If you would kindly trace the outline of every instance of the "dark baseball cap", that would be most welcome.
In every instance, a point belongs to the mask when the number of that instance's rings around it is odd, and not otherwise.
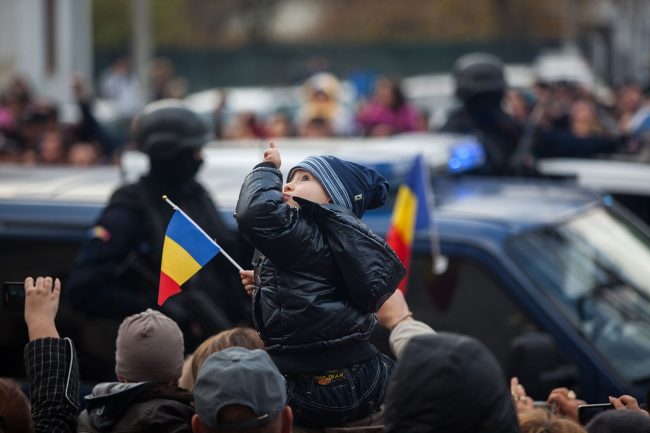
[[[287,400],[285,379],[266,352],[258,349],[252,350],[237,347],[233,347],[215,353],[208,357],[199,371],[194,391],[194,399],[196,412],[201,422],[207,426],[215,429],[232,430],[248,429],[269,424],[282,412]],[[220,410],[227,406],[236,404],[248,407],[255,413],[255,417],[244,421],[229,423],[219,423],[218,419]]]

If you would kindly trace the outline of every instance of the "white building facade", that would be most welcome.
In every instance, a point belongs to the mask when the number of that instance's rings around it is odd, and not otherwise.
[[[71,79],[78,72],[88,80],[92,80],[92,31],[91,0],[0,0],[0,88],[4,87],[16,75],[25,76],[38,94],[58,102],[72,101]]]

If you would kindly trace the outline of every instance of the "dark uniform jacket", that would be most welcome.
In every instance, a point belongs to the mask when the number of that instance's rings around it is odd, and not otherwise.
[[[268,351],[284,373],[319,371],[325,368],[335,368],[360,362],[372,356],[377,351],[366,341],[377,323],[374,314],[393,292],[404,275],[404,268],[396,255],[381,238],[375,235],[349,210],[337,205],[320,205],[294,197],[301,207],[296,209],[283,202],[281,171],[267,166],[258,166],[247,176],[242,187],[237,207],[236,217],[241,233],[258,251],[254,258],[255,276],[255,288],[253,296],[253,320]]]
[[[520,159],[526,154],[531,157],[565,157],[588,158],[615,152],[619,145],[618,140],[605,136],[578,137],[565,130],[542,128],[531,123],[522,124],[501,109],[500,105],[476,105],[468,103],[452,114],[440,131],[445,132],[475,135],[484,147],[486,160],[483,166],[476,170],[477,174],[503,175],[524,174],[535,174],[535,167],[518,167],[519,163],[524,165],[525,161]]]
[[[142,382],[138,383],[103,383],[95,386],[91,395],[85,397],[87,409],[79,415],[78,433],[105,433],[132,432],[191,433],[191,419],[194,413],[191,393],[169,385]]]
[[[143,311],[156,305],[157,294],[163,243],[167,225],[174,211],[161,197],[165,193],[233,257],[241,262],[250,260],[252,252],[246,244],[234,231],[229,229],[218,213],[215,205],[201,185],[193,180],[176,191],[166,191],[146,176],[138,182],[118,189],[101,215],[79,257],[67,284],[68,298],[75,310],[84,312],[93,317],[115,317],[120,318]],[[245,298],[242,294],[238,273],[223,255],[218,255],[183,286],[184,293],[170,299],[168,311],[162,310],[176,321],[182,321],[179,315],[187,316],[208,315],[212,317],[213,324],[210,333],[243,320],[248,316]],[[198,302],[209,306],[212,310],[204,312],[188,310],[198,299],[182,299],[199,296]]]

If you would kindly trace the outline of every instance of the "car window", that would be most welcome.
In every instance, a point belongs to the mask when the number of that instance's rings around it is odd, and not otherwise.
[[[504,289],[491,272],[487,271],[482,265],[469,259],[449,257],[449,266],[444,274],[436,276],[431,271],[431,259],[429,255],[416,254],[413,260],[407,300],[416,318],[426,322],[438,331],[460,333],[470,335],[482,341],[495,355],[505,370],[510,352],[510,345],[513,339],[522,334],[536,330],[536,327],[526,315],[506,294]]]
[[[537,286],[552,297],[563,309],[569,318],[574,321],[584,334],[623,377],[632,382],[650,379],[650,236],[614,213],[602,208],[595,208],[565,223],[535,230],[513,239],[507,244],[507,251]]]
[[[4,281],[22,281],[27,276],[49,275],[59,277],[64,281],[67,274],[71,268],[81,245],[80,241],[75,241],[44,239],[0,238],[0,278]]]

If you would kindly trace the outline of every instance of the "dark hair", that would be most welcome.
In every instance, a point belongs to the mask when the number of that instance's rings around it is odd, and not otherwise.
[[[640,411],[628,410],[608,410],[599,414],[595,417],[587,424],[586,429],[588,433],[610,433],[619,431],[629,433],[647,433],[650,429],[650,416]]]
[[[391,109],[395,110],[399,109],[405,105],[406,99],[402,89],[399,82],[395,80],[388,80],[392,91],[393,97],[393,101],[391,105]]]
[[[252,409],[246,406],[236,404],[232,404],[223,407],[219,412],[218,418],[220,422],[235,422],[244,421],[252,419],[256,416]],[[207,433],[279,433],[281,429],[281,424],[282,412],[274,420],[264,426],[247,428],[242,430],[235,430],[216,429],[208,427],[203,424],[201,426],[202,432]]]
[[[391,92],[392,99],[391,103],[389,107],[392,111],[396,111],[403,107],[406,102],[406,98],[401,87],[399,80],[392,78],[388,78],[384,77],[377,80],[375,84],[384,83],[388,86]]]
[[[16,383],[12,380],[8,379],[0,378],[0,431],[3,433],[32,433],[33,429],[29,405],[27,398]]]

